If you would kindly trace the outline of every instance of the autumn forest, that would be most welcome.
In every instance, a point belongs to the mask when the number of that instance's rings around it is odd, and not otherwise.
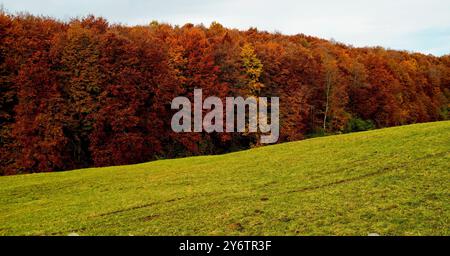
[[[208,26],[188,24],[177,26],[155,22],[142,26],[129,26],[108,23],[105,19],[90,16],[65,22],[50,18],[21,14],[0,13],[0,175],[58,171],[90,167],[132,164],[159,159],[208,154],[219,154],[258,146],[257,134],[233,133],[175,133],[170,128],[171,117],[176,111],[171,109],[171,100],[178,96],[193,97],[194,88],[201,88],[204,94],[223,98],[229,96],[260,96],[280,98],[280,132],[279,143],[304,139],[309,137],[449,119],[450,104],[450,55],[440,57],[374,47],[358,48],[301,34],[289,35],[260,31],[255,28],[244,31],[226,28],[216,22]]]

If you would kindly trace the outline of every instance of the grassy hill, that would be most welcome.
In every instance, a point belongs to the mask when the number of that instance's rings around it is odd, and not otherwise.
[[[83,235],[366,235],[371,232],[383,235],[450,235],[450,121],[407,126],[335,136],[311,139],[303,141],[259,148],[225,155],[196,157],[172,160],[165,160],[136,165],[88,169],[65,172],[0,177],[0,235],[66,235],[73,232]]]

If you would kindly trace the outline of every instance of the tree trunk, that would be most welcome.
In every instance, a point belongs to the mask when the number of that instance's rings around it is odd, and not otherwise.
[[[326,124],[329,107],[329,102],[331,86],[331,72],[327,72],[327,78],[326,83],[327,87],[326,90],[326,102],[324,115],[323,124],[323,131],[325,134],[326,128]]]

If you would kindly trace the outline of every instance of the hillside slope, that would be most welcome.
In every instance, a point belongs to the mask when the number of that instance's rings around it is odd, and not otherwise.
[[[366,235],[371,232],[383,235],[450,235],[449,187],[450,173],[450,121],[407,126],[313,139],[297,142],[265,147],[224,155],[157,161],[143,164],[52,173],[0,177],[0,235],[66,235],[73,232],[83,235],[291,235]]]

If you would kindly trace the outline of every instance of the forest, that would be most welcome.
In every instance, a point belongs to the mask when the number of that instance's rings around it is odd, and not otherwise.
[[[280,134],[278,143],[300,140],[311,137],[449,119],[450,81],[450,55],[437,56],[373,47],[359,48],[302,34],[288,35],[263,31],[253,28],[246,30],[229,29],[214,21],[210,26],[188,24],[177,26],[153,21],[147,25],[131,26],[109,23],[103,18],[91,16],[64,21],[46,17],[1,12],[0,17],[0,175],[61,171],[82,168],[140,163],[158,159],[210,154],[218,154],[260,146],[256,134],[238,133],[176,133],[171,130],[171,117],[176,111],[171,109],[171,100],[179,95],[192,99],[195,88],[201,88],[204,95],[224,97],[250,96],[280,97]]]

